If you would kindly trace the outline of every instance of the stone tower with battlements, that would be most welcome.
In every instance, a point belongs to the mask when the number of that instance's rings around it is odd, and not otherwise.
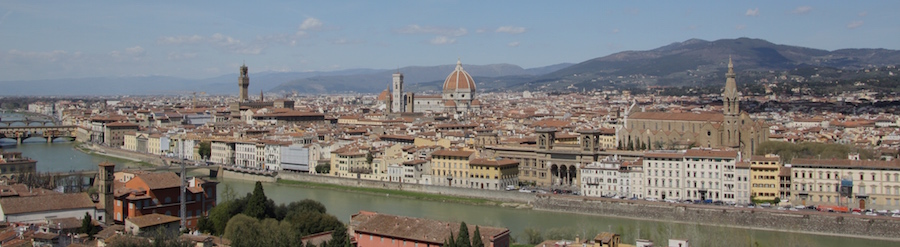
[[[240,72],[238,84],[240,88],[239,101],[240,102],[245,102],[249,100],[248,94],[249,80],[248,72],[248,68],[245,64],[240,67]]]

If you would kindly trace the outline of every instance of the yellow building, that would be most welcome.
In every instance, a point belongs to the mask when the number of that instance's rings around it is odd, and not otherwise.
[[[782,164],[779,156],[752,156],[750,160],[750,173],[751,195],[755,200],[772,201],[779,197],[779,175]]]
[[[437,150],[432,153],[432,160],[433,184],[438,185],[444,184],[453,187],[468,187],[468,181],[470,170],[470,162],[474,157],[475,152],[471,151],[445,150]]]
[[[518,186],[518,161],[510,159],[474,159],[469,162],[470,167],[469,174],[469,187],[478,189],[497,190],[502,190],[510,186]]]
[[[334,176],[343,177],[350,177],[355,178],[364,174],[371,174],[372,171],[366,159],[366,153],[357,149],[347,148],[343,148],[332,152],[331,159],[331,165],[330,174]]]

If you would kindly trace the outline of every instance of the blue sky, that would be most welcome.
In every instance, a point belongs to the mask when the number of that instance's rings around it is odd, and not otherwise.
[[[115,76],[157,75],[190,78],[207,78],[237,72],[240,64],[245,61],[253,74],[263,71],[325,71],[355,68],[389,69],[398,67],[452,64],[460,57],[464,64],[510,63],[529,68],[568,62],[574,63],[627,50],[645,50],[693,38],[709,40],[744,37],[764,39],[775,43],[831,50],[845,48],[877,48],[900,49],[900,1],[513,1],[177,1],[160,3],[155,1],[2,1],[0,6],[0,81]]]

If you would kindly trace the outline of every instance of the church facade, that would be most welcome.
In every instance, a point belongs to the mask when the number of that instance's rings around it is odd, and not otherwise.
[[[476,99],[476,89],[475,82],[471,75],[464,70],[459,60],[455,69],[448,75],[443,84],[441,95],[418,95],[403,92],[403,74],[399,73],[393,74],[393,79],[390,88],[383,91],[378,97],[378,101],[386,107],[386,112],[396,113],[413,112],[419,113],[430,112],[440,112],[454,114],[465,114],[477,111],[481,109],[481,105],[480,101]]]
[[[748,157],[754,153],[761,142],[768,140],[769,128],[764,122],[751,119],[746,112],[741,112],[739,108],[740,94],[737,90],[733,63],[729,60],[725,89],[722,95],[723,103],[723,113],[689,113],[649,112],[628,112],[625,117],[623,125],[618,132],[620,149],[633,150],[680,149],[694,147],[719,148],[728,148],[740,151],[744,157]]]

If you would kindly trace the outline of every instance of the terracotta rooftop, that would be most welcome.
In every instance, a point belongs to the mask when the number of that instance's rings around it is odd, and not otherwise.
[[[74,209],[91,208],[95,208],[95,204],[86,193],[73,193],[71,194],[50,194],[41,196],[19,197],[14,197],[0,198],[0,207],[5,215],[25,213],[53,211]]]
[[[360,211],[362,212],[351,216],[351,225],[356,232],[363,232],[369,234],[386,236],[414,240],[437,245],[441,245],[452,233],[455,237],[458,234],[460,223],[456,222],[447,222],[430,219],[399,216]],[[482,242],[487,246],[491,246],[491,239],[509,234],[509,230],[505,228],[501,228],[485,226],[478,226],[479,230],[482,235]],[[474,236],[475,225],[468,225],[469,235]]]
[[[475,159],[469,162],[469,164],[473,166],[496,166],[494,167],[513,165],[518,165],[519,163],[518,161],[511,159],[493,159],[495,160],[487,159]]]
[[[432,156],[444,156],[463,157],[467,157],[471,156],[474,152],[470,151],[464,151],[444,150],[437,150],[432,153]]]
[[[152,226],[174,222],[180,221],[180,218],[178,217],[155,213],[151,214],[134,217],[130,217],[125,220],[130,222],[138,227],[142,228]]]
[[[627,117],[630,119],[660,120],[690,121],[701,121],[722,122],[724,118],[724,115],[720,113],[681,113],[659,112],[635,112],[637,113],[632,113]]]
[[[134,179],[139,178],[146,183],[150,190],[169,188],[175,187],[179,187],[181,183],[180,181],[180,177],[173,172],[161,172],[157,173],[136,174]]]

